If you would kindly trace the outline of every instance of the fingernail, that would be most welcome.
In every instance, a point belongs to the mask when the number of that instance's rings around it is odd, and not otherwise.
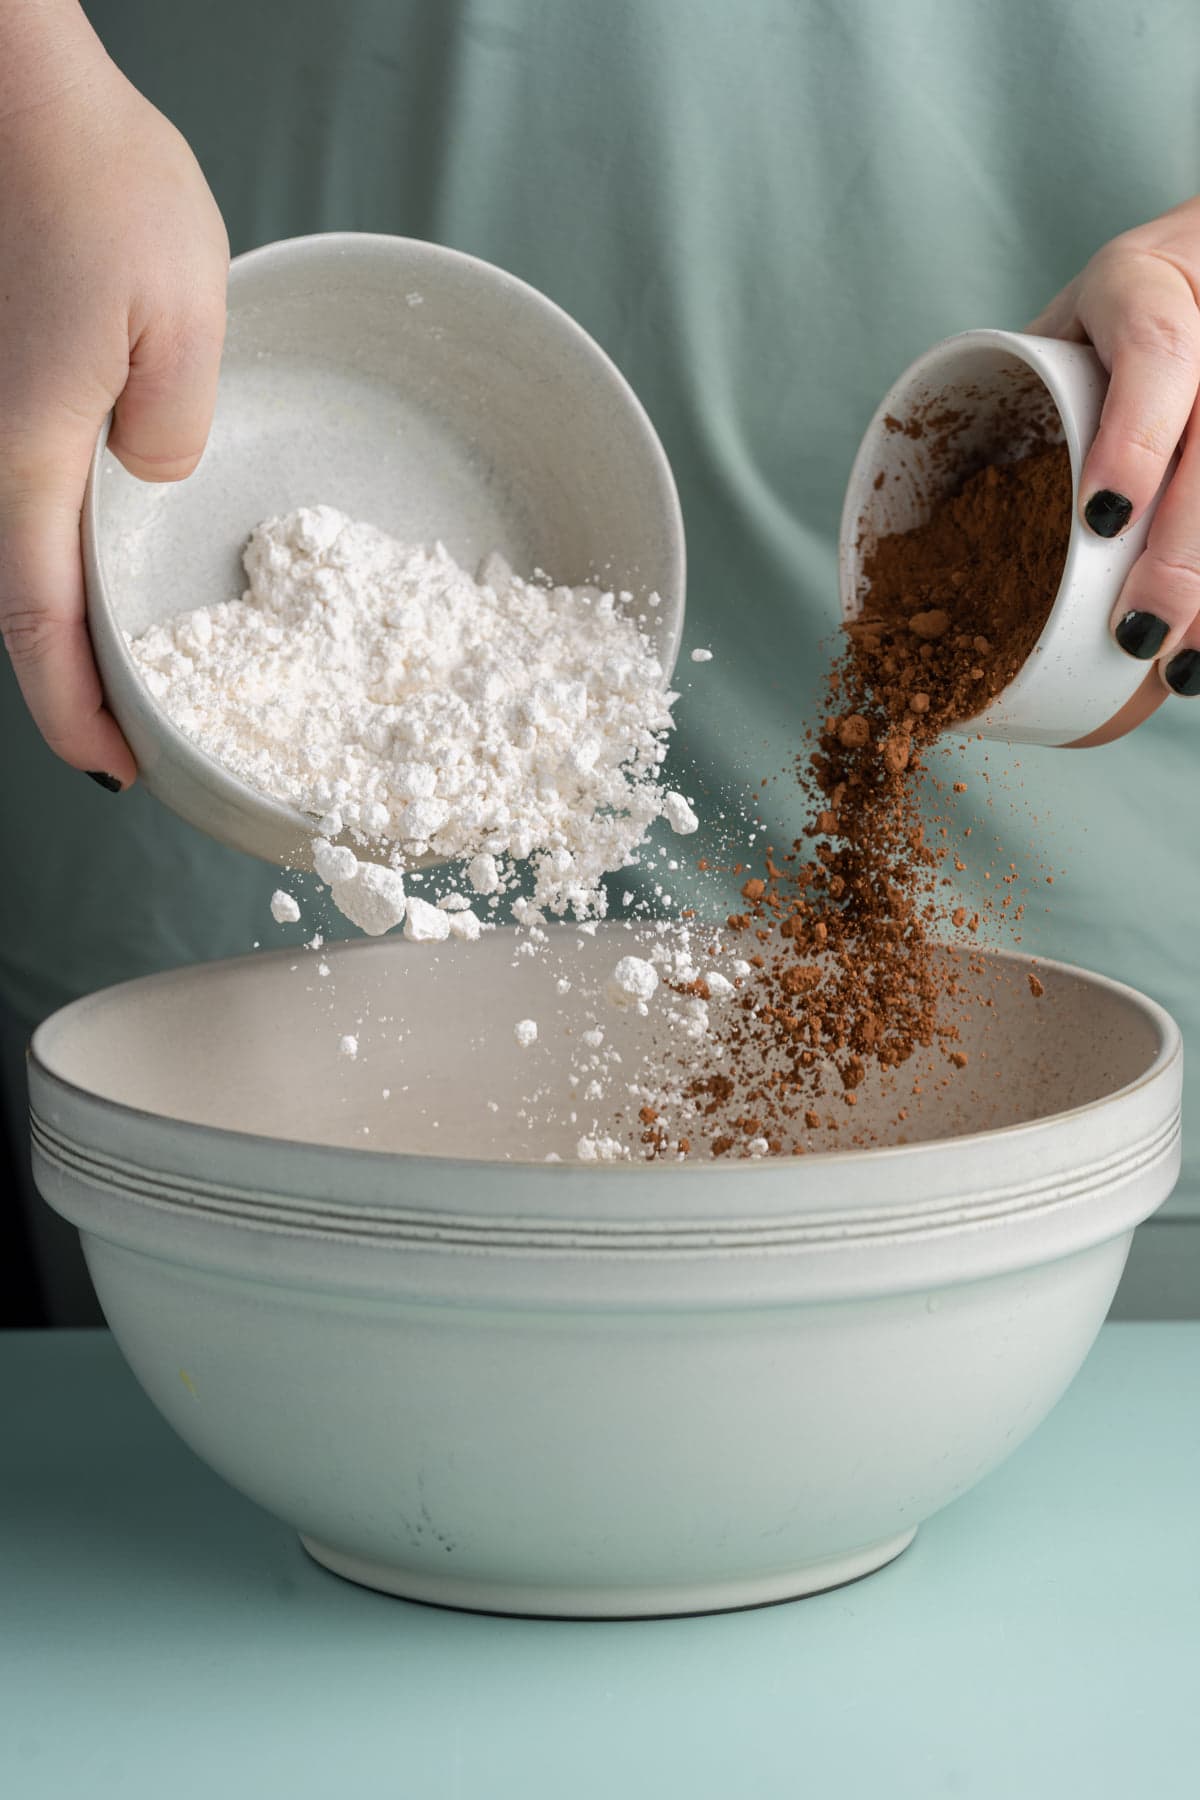
[[[98,771],[86,771],[89,778],[107,791],[116,793],[122,791],[122,785],[119,780],[110,774]]]
[[[1200,651],[1186,648],[1168,661],[1163,672],[1166,682],[1177,695],[1192,697],[1200,695]]]
[[[1148,611],[1132,610],[1123,616],[1115,628],[1114,635],[1119,646],[1130,655],[1140,660],[1150,660],[1155,657],[1166,638],[1169,629],[1167,623]]]
[[[1112,538],[1119,534],[1128,523],[1133,509],[1131,500],[1113,490],[1098,490],[1087,502],[1084,511],[1085,520],[1094,533],[1105,538]]]

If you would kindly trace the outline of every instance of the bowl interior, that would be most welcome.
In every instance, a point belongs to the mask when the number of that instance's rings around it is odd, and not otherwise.
[[[33,1051],[45,1070],[87,1093],[164,1118],[302,1143],[470,1159],[573,1159],[579,1135],[631,1109],[628,1088],[647,1052],[658,1061],[680,1051],[656,1004],[644,1020],[609,1007],[602,988],[617,958],[638,948],[637,936],[614,924],[583,938],[571,927],[554,928],[540,956],[519,955],[513,931],[498,928],[475,945],[413,946],[400,939],[350,943],[315,953],[261,955],[146,978],[76,1002],[39,1028]],[[861,1089],[852,1120],[884,1143],[929,1141],[1028,1122],[1104,1099],[1145,1075],[1164,1048],[1164,1017],[1131,991],[1064,966],[1038,965],[1046,993],[1032,996],[1026,958],[976,952],[971,987],[993,1003],[964,1012],[961,1029],[969,1066],[959,1074],[938,1054],[905,1122],[896,1122],[895,1084],[875,1074]],[[830,1104],[843,1128],[811,1133],[813,1149],[845,1148],[849,1110]],[[538,1041],[523,1051],[514,1043],[514,1024],[530,1017],[538,1023]],[[581,1035],[599,1026],[605,1038],[595,1049]],[[345,1034],[358,1040],[353,1059],[339,1048]],[[902,1071],[908,1089],[916,1063]]]
[[[124,629],[136,634],[164,615],[240,595],[245,584],[239,557],[252,527],[266,516],[325,501],[413,542],[442,541],[467,568],[498,549],[523,576],[542,569],[561,583],[596,581],[630,590],[638,607],[656,589],[664,601],[649,619],[668,668],[677,650],[683,585],[682,529],[670,470],[646,415],[617,370],[579,327],[543,296],[489,264],[420,241],[335,233],[276,245],[237,260],[231,273],[229,325],[211,442],[197,474],[182,484],[155,486],[133,480],[106,452],[98,478],[96,550],[108,604]]]

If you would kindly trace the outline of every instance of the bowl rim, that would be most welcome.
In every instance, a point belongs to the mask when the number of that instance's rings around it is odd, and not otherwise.
[[[543,1158],[471,1157],[314,1142],[184,1120],[96,1094],[54,1069],[53,1040],[79,1015],[97,1009],[127,990],[203,979],[204,972],[297,961],[296,949],[281,948],[181,966],[110,985],[69,1002],[41,1022],[32,1034],[27,1053],[30,1072],[83,1107],[200,1145],[215,1140],[261,1157],[285,1145],[318,1164],[332,1159],[365,1172],[396,1168],[430,1176],[455,1172],[558,1184],[582,1178],[618,1182],[644,1176],[650,1165],[641,1159],[611,1162],[560,1161],[549,1165]],[[967,1148],[986,1152],[988,1146],[1021,1138],[1037,1140],[1128,1100],[1169,1075],[1182,1061],[1182,1035],[1176,1020],[1161,1004],[1119,980],[1065,962],[1015,951],[982,947],[970,952],[1025,972],[1034,969],[1082,981],[1133,1004],[1157,1030],[1158,1046],[1152,1062],[1133,1080],[1099,1098],[1041,1117],[945,1138],[863,1148],[811,1151],[804,1158],[710,1159],[653,1164],[657,1183],[731,1178],[758,1181],[817,1166],[853,1172],[921,1159],[943,1162]],[[403,939],[346,939],[321,946],[325,958],[394,953]]]

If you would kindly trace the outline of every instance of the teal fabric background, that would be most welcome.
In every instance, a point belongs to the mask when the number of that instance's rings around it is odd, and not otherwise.
[[[784,764],[815,708],[816,683],[836,617],[835,536],[844,483],[861,432],[880,395],[912,356],[946,333],[976,325],[1022,326],[1106,239],[1200,189],[1200,13],[1191,1],[985,4],[976,0],[659,0],[401,0],[247,0],[186,8],[145,0],[94,0],[88,11],[118,63],[191,139],[226,216],[235,252],[276,237],[328,228],[364,228],[432,238],[496,261],[549,293],[599,339],[634,384],[662,435],[682,492],[690,555],[688,643],[711,645],[715,661],[699,671],[684,660],[675,768],[719,803]],[[210,845],[138,791],[115,800],[57,764],[36,740],[5,669],[0,697],[1,822],[11,875],[0,887],[0,996],[26,1022],[80,991],[147,969],[286,940],[266,915],[273,871]],[[1057,879],[1029,918],[1025,946],[1124,978],[1167,1004],[1199,1046],[1200,704],[1174,701],[1127,743],[1087,754],[988,747],[996,829],[1023,867],[1030,841]],[[1188,1083],[1188,1165],[1173,1210],[1200,1220],[1200,1055]],[[790,795],[779,782],[769,804],[786,820]]]

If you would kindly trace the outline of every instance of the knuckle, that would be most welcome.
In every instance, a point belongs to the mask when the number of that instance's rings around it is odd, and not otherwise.
[[[1140,310],[1131,314],[1123,333],[1126,346],[1194,370],[1200,358],[1200,317],[1188,318],[1156,310],[1146,311]]]
[[[224,339],[226,323],[226,293],[224,284],[216,288],[206,282],[196,286],[180,297],[178,305],[173,309],[169,329],[169,338],[176,355],[182,360],[209,355],[219,350]]]
[[[218,313],[210,308],[193,304],[186,312],[178,314],[165,334],[164,360],[177,369],[190,368],[198,364],[205,364],[219,355],[224,335],[224,312]]]
[[[58,634],[57,630],[58,622],[46,613],[29,609],[8,610],[0,619],[0,636],[14,668],[29,668],[43,662],[52,651]]]
[[[1178,619],[1189,620],[1200,610],[1200,554],[1188,552],[1168,553],[1150,551],[1146,554],[1141,572],[1146,586]]]
[[[1128,242],[1128,234],[1121,234],[1111,239],[1094,252],[1087,263],[1084,272],[1084,281],[1107,278],[1136,248]]]
[[[1179,437],[1165,418],[1144,418],[1132,422],[1125,427],[1121,435],[1124,449],[1158,462],[1167,460],[1176,447]]]

